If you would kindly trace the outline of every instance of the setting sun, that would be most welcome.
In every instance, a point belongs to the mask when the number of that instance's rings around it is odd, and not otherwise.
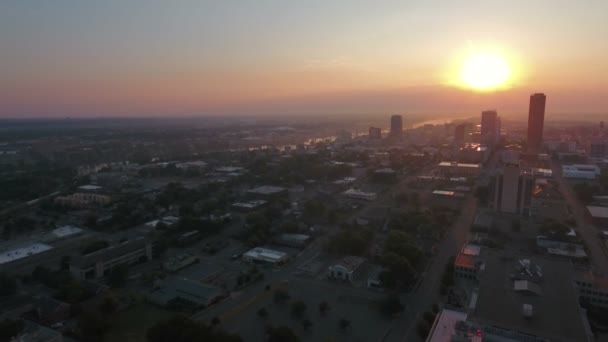
[[[512,72],[510,67],[506,60],[500,55],[492,53],[475,53],[466,58],[460,70],[460,81],[466,86],[474,89],[483,91],[492,90],[506,86],[506,84],[509,80]]]

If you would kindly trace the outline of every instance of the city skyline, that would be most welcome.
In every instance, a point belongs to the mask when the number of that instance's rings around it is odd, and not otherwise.
[[[3,48],[0,117],[61,117],[217,115],[393,113],[452,114],[477,112],[484,108],[497,108],[508,120],[510,113],[525,115],[527,108],[525,98],[541,90],[552,97],[547,113],[604,113],[607,105],[608,66],[602,58],[608,53],[602,35],[608,28],[602,14],[608,10],[606,2],[596,1],[581,6],[568,2],[502,3],[497,1],[457,4],[385,2],[353,4],[341,1],[300,4],[271,1],[256,5],[231,2],[111,2],[91,6],[70,1],[61,1],[45,4],[24,1],[0,4],[0,38]],[[470,88],[488,81],[475,79],[479,62],[501,70],[492,79],[501,82],[500,87],[485,93]],[[468,70],[472,60],[474,70]]]

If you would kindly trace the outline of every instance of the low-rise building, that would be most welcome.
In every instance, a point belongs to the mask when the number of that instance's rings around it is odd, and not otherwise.
[[[194,231],[189,231],[182,234],[178,236],[177,240],[178,244],[182,245],[186,245],[191,244],[197,241],[202,238],[202,233],[198,230],[192,230]]]
[[[269,264],[276,265],[284,263],[288,260],[288,254],[283,252],[278,251],[260,247],[256,247],[242,255],[242,259],[247,262],[254,263],[265,263]]]
[[[467,177],[478,176],[481,172],[481,164],[464,163],[452,162],[442,162],[438,164],[439,170],[446,174],[460,176],[469,176]]]
[[[160,281],[155,284],[155,289],[147,294],[147,298],[152,302],[156,304],[164,307],[184,309],[199,309],[214,304],[226,296],[225,292],[219,288],[186,278],[172,276]]]
[[[268,203],[266,200],[252,200],[248,201],[244,201],[236,202],[232,204],[232,208],[236,210],[246,212],[260,209]]]
[[[547,253],[551,255],[565,257],[575,259],[580,259],[587,258],[587,254],[584,249],[584,246],[580,244],[568,242],[554,240],[544,236],[537,236],[536,241],[537,247],[544,249]]]
[[[589,271],[580,271],[576,273],[575,282],[581,301],[593,306],[608,308],[608,277],[597,275]]]
[[[328,277],[332,279],[345,281],[352,282],[361,270],[363,265],[366,261],[366,259],[360,257],[354,256],[346,256],[338,263],[329,267],[328,273]]]
[[[465,246],[459,256],[466,256],[466,262],[457,261],[457,265],[464,265],[466,269],[473,269],[474,265],[479,265],[471,272],[462,269],[455,271],[464,276],[474,272],[476,279],[475,288],[464,313],[451,315],[456,319],[448,320],[440,313],[427,341],[535,341],[557,341],[561,342],[592,341],[593,336],[586,318],[585,311],[580,307],[577,292],[573,282],[573,267],[570,262],[542,257],[522,258],[510,251],[494,250],[487,249],[477,253],[476,248]]]
[[[377,194],[372,192],[366,192],[353,188],[351,188],[342,193],[344,194],[343,195],[349,198],[353,199],[357,199],[369,201],[372,201],[377,199]]]
[[[112,199],[109,195],[100,194],[91,192],[78,192],[70,195],[63,196],[59,196],[54,199],[54,202],[62,206],[77,208],[87,208],[97,206],[104,206],[110,204]]]
[[[305,246],[306,245],[310,242],[311,238],[309,235],[301,234],[281,234],[277,239],[277,243],[288,246],[300,248]]]
[[[49,251],[54,248],[52,246],[41,243],[34,243],[29,245],[13,249],[0,252],[0,265],[2,264],[9,263],[26,258],[33,255]]]
[[[279,198],[288,196],[288,192],[287,188],[276,186],[265,185],[259,187],[248,190],[246,193],[252,197],[266,200]]]
[[[77,258],[70,264],[70,270],[73,276],[78,279],[86,279],[101,278],[109,274],[112,269],[119,265],[129,265],[149,260],[152,258],[152,244],[143,238],[122,243],[118,245],[109,247]]]
[[[62,333],[38,324],[28,320],[24,320],[24,327],[22,331],[15,337],[10,340],[10,342],[63,342],[63,335]]]
[[[588,212],[592,219],[595,224],[601,227],[608,227],[608,207],[594,206],[587,206],[587,208]]]
[[[163,264],[163,268],[171,272],[175,272],[184,268],[192,264],[199,262],[199,258],[194,255],[185,253],[169,257]]]
[[[38,323],[49,326],[53,324],[61,322],[69,318],[71,314],[71,305],[53,298],[44,296],[35,299],[32,304],[32,309],[24,314],[25,317]]]
[[[189,162],[178,163],[174,166],[178,169],[190,171],[200,171],[205,169],[208,165],[206,162],[202,161],[191,161]]]
[[[468,243],[462,246],[462,248],[459,254],[456,256],[454,264],[454,276],[457,278],[464,279],[477,280],[478,273],[480,269],[484,268],[483,262],[480,257],[481,251],[481,246]]]
[[[571,165],[562,165],[562,173],[564,178],[576,179],[587,180],[594,180],[598,176],[599,176],[601,172],[600,168],[596,165],[578,164]]]

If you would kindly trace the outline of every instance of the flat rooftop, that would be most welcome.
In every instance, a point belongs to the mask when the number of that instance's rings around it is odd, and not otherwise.
[[[98,190],[102,188],[101,186],[91,185],[81,185],[83,186],[79,186],[78,189],[83,190],[89,191],[93,191]]]
[[[448,162],[440,162],[438,165],[438,166],[443,167],[454,167],[473,168],[479,168],[482,166],[479,164],[464,163]]]
[[[252,201],[236,202],[231,205],[234,207],[250,209],[256,208],[266,204],[268,202],[264,200],[250,200]]]
[[[592,206],[587,206],[587,209],[592,217],[597,218],[608,218],[608,207]]]
[[[53,247],[45,244],[39,243],[34,243],[24,247],[17,248],[12,250],[4,251],[0,253],[0,264],[8,263],[24,258],[28,257],[32,255],[44,252],[52,249]]]
[[[287,256],[287,254],[283,252],[278,251],[264,248],[260,247],[256,247],[245,253],[244,255],[252,258],[264,260],[277,260],[275,261],[281,260]]]
[[[576,341],[587,341],[587,336],[573,281],[573,270],[571,264],[564,261],[535,257],[531,259],[521,259],[503,252],[486,253],[485,259],[486,268],[479,273],[479,296],[475,307],[469,315],[470,320],[488,326],[493,326],[538,336],[555,341],[565,342]],[[523,283],[515,283],[525,277],[525,272],[520,271],[525,263],[530,265],[530,270],[535,276],[530,278]],[[530,318],[524,315],[525,308],[531,314]],[[522,264],[522,260],[529,260]]]
[[[84,231],[80,228],[72,226],[64,226],[53,230],[52,233],[55,236],[59,238],[63,238],[79,234],[83,232]]]
[[[287,189],[283,187],[264,185],[266,186],[262,186],[252,189],[248,190],[249,193],[253,193],[267,195],[271,195],[280,193],[286,191]]]
[[[457,334],[456,326],[457,322],[466,321],[467,317],[467,314],[463,312],[445,309],[440,312],[440,313],[434,324],[433,328],[429,336],[426,341],[429,342],[449,342],[453,341],[453,336]]]
[[[335,266],[340,266],[350,271],[356,271],[362,264],[366,262],[366,259],[361,257],[353,256],[347,256],[340,260],[340,262]]]
[[[219,167],[215,169],[215,171],[227,173],[229,173],[243,171],[244,169],[243,167],[225,166],[223,167]]]

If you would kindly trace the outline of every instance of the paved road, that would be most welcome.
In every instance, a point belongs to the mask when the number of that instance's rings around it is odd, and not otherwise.
[[[455,255],[460,249],[463,243],[466,241],[469,229],[474,220],[477,207],[477,200],[474,196],[470,196],[465,202],[462,209],[461,215],[452,227],[450,231],[438,247],[438,254],[434,257],[421,282],[414,292],[407,295],[402,296],[402,301],[407,307],[405,313],[395,321],[393,328],[389,333],[384,340],[388,342],[415,341],[419,339],[415,327],[418,319],[424,311],[430,310],[433,303],[437,303],[439,298],[440,281],[448,261],[450,257]]]
[[[578,227],[577,231],[580,236],[585,242],[590,253],[593,271],[602,274],[608,274],[608,256],[602,245],[602,241],[599,237],[597,228],[593,224],[590,218],[587,214],[587,209],[577,196],[569,182],[562,177],[562,172],[561,165],[557,163],[553,163],[552,167],[554,179],[558,182],[561,193],[571,209],[573,215]]]

